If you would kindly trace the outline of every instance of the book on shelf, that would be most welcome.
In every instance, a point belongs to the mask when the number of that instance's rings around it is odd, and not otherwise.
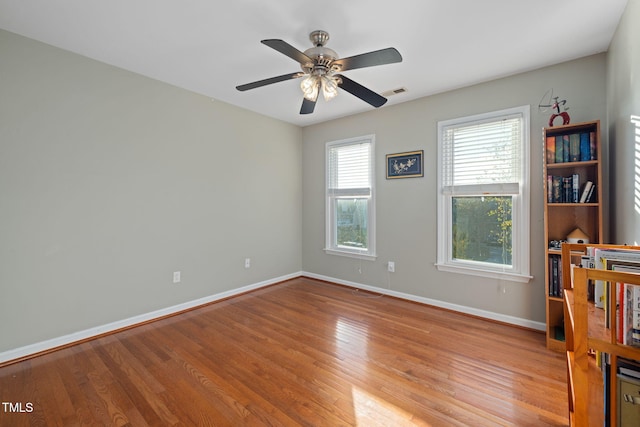
[[[595,198],[594,197],[596,184],[592,184],[592,185],[590,188],[586,198],[585,203],[589,203],[596,202]]]
[[[568,162],[569,156],[569,135],[556,135],[555,158],[555,163],[563,163]]]
[[[591,181],[587,181],[583,187],[583,188],[579,201],[579,203],[586,203],[587,201],[588,196],[593,193],[593,182]]]
[[[640,264],[640,251],[628,249],[596,248],[594,252],[594,268],[601,269],[611,269],[612,266],[622,262],[635,263]],[[599,308],[605,308],[606,282],[601,280],[595,280],[595,293],[594,298],[595,306]]]
[[[570,146],[569,149],[569,162],[576,162],[581,160],[581,151],[580,138],[580,134],[575,133],[569,135],[569,142]]]
[[[597,147],[596,146],[596,136],[594,131],[590,132],[585,131],[553,136],[547,136],[545,143],[547,164],[585,161],[596,160]]]
[[[559,203],[563,198],[562,181],[562,177],[556,176],[548,175],[547,179],[548,185],[552,190],[548,193],[548,203]]]
[[[569,176],[563,176],[547,175],[547,203],[589,203],[594,201],[594,194],[595,184],[589,180],[583,185],[581,185],[580,175],[576,173]]]
[[[557,139],[553,136],[547,136],[546,141],[546,160],[547,164],[550,164],[555,163],[555,146],[556,144],[555,139]]]
[[[550,255],[548,260],[549,264],[549,292],[549,296],[554,297],[563,298],[562,271],[562,264],[560,255],[553,254]]]
[[[585,268],[595,268],[595,252],[593,247],[587,247],[585,254],[581,256],[580,267]],[[591,280],[588,284],[587,294],[588,300],[593,301],[595,300],[595,285]],[[573,283],[573,275],[571,275],[571,279]]]
[[[554,328],[554,339],[558,340],[559,341],[564,341],[566,340],[564,327],[563,323],[559,325],[555,325]]]
[[[583,132],[579,136],[580,144],[580,161],[587,161],[591,160],[591,152],[590,137],[589,133]]]
[[[605,310],[604,321],[604,327],[612,329],[615,333],[616,341],[620,344],[636,347],[640,347],[640,285],[610,282],[601,280],[594,280],[594,306]],[[640,275],[640,250],[619,248],[599,248],[587,247],[587,254],[581,257],[581,263],[583,267],[617,271],[631,273]],[[610,312],[608,299],[611,295],[615,300],[611,306],[616,311]]]
[[[640,286],[623,283],[616,283],[617,297],[616,310],[617,308],[617,339],[618,343],[637,347],[640,346]],[[624,261],[620,262],[613,261],[610,270],[640,274],[640,263]]]
[[[580,266],[584,268],[595,268],[595,261],[593,252],[592,250],[590,254],[589,252],[586,254],[581,256],[581,264]]]
[[[619,357],[617,361],[617,372],[628,377],[637,378],[635,379],[640,379],[640,362],[635,360]]]
[[[565,203],[572,203],[573,201],[572,196],[573,190],[573,186],[572,182],[573,180],[573,176],[569,176],[567,177],[563,177],[562,180],[562,202]]]
[[[616,333],[617,342],[626,345],[640,346],[640,311],[634,308],[634,300],[640,297],[640,287],[622,283],[616,283]],[[634,288],[639,288],[637,292]]]
[[[601,365],[597,365],[601,368],[602,377],[603,381],[603,393],[602,408],[605,422],[603,427],[612,427],[609,422],[610,418],[610,413],[611,407],[610,403],[611,399],[611,383],[612,371],[610,361],[605,357]]]

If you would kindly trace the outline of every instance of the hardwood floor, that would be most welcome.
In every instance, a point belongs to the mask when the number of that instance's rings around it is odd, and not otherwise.
[[[566,377],[562,355],[546,350],[542,334],[384,296],[379,296],[306,278],[299,278],[159,321],[0,368],[0,422],[0,426],[69,426],[100,425],[131,426],[199,425],[208,426],[412,426],[567,426]]]

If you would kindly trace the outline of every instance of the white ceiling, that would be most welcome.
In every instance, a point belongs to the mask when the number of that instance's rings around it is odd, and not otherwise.
[[[313,115],[299,115],[302,98],[298,80],[291,80],[244,92],[237,91],[234,86],[300,70],[295,61],[260,43],[263,38],[282,39],[302,51],[312,46],[307,37],[312,30],[327,30],[331,37],[327,45],[343,57],[394,46],[403,56],[404,62],[344,72],[346,76],[379,93],[402,87],[407,87],[407,93],[391,96],[385,106],[606,51],[628,0],[326,0],[322,1],[284,0],[273,1],[249,0],[0,0],[0,28],[278,119],[303,126],[370,110],[371,106],[343,91],[329,103],[320,98]]]

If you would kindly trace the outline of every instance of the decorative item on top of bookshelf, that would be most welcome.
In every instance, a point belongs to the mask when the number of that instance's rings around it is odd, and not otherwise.
[[[540,112],[546,113],[550,108],[554,111],[549,120],[548,124],[549,128],[554,126],[554,122],[556,118],[562,118],[562,125],[568,125],[570,122],[570,117],[567,111],[570,107],[566,107],[566,99],[562,100],[559,100],[559,97],[553,95],[553,90],[551,87],[545,94],[542,98],[538,107]],[[561,111],[561,107],[565,106],[563,111]]]
[[[386,155],[386,178],[391,179],[417,177],[424,177],[423,166],[423,150],[415,151]]]

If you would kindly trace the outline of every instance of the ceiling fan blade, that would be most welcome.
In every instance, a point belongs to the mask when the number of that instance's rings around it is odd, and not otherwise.
[[[297,49],[286,42],[282,40],[278,39],[267,39],[260,42],[293,59],[303,65],[308,64],[313,64],[313,60],[305,54]]]
[[[274,77],[242,85],[236,86],[236,89],[240,91],[244,91],[264,86],[275,83],[292,79],[299,78],[305,74],[301,72],[296,72],[292,73]]]
[[[386,98],[376,93],[354,81],[349,79],[342,75],[335,75],[341,79],[341,82],[338,86],[348,92],[373,106],[373,107],[377,108],[383,105],[387,102]]]
[[[300,114],[309,114],[313,113],[314,110],[316,105],[317,99],[317,95],[315,100],[310,100],[305,97],[303,98],[303,102],[301,107]]]
[[[341,72],[348,70],[380,65],[400,62],[402,61],[402,57],[398,51],[394,48],[388,48],[349,57],[340,59],[333,61],[332,65],[338,65]]]

